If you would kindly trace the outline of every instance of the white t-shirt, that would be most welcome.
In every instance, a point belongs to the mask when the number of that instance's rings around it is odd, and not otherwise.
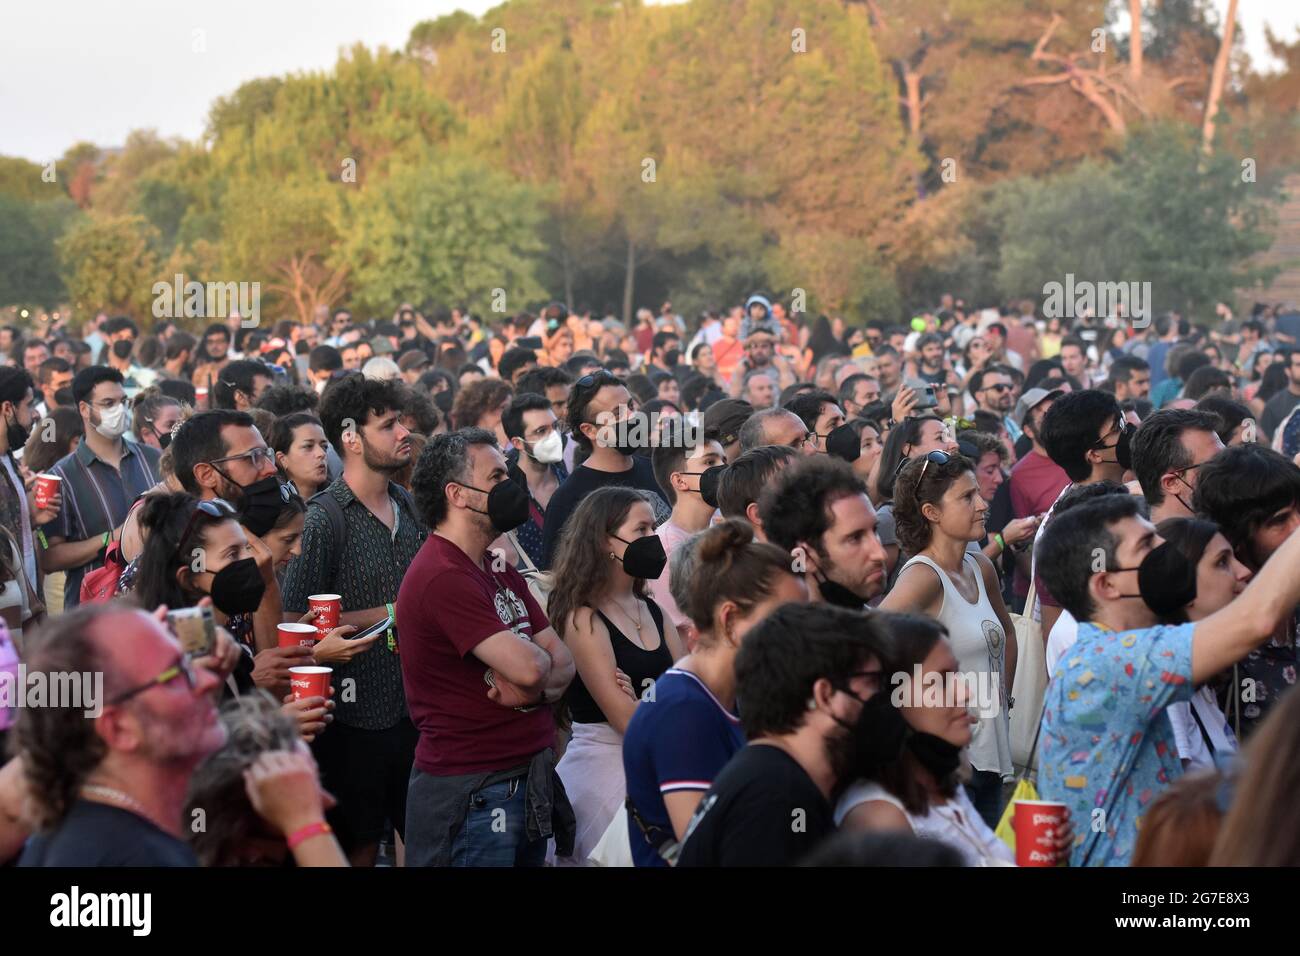
[[[1213,691],[1208,687],[1200,687],[1190,702],[1172,704],[1166,709],[1173,729],[1179,757],[1189,761],[1188,769],[1215,769],[1215,755],[1225,756],[1237,752],[1237,741],[1225,715],[1219,707]],[[1201,720],[1199,725],[1192,712],[1193,708]],[[1207,733],[1214,750],[1205,742]],[[1205,729],[1205,733],[1201,732],[1201,724]]]
[[[1053,676],[1058,662],[1061,658],[1077,640],[1078,622],[1068,611],[1062,609],[1060,614],[1049,633],[1046,652],[1046,666],[1049,677]]]
[[[841,797],[834,810],[834,819],[837,826],[842,825],[844,819],[853,808],[866,802],[881,801],[895,806],[905,815],[915,835],[943,843],[959,852],[967,866],[1014,866],[1014,854],[983,821],[971,803],[964,788],[959,786],[954,797],[942,804],[933,804],[925,815],[915,816],[907,811],[900,800],[876,783],[860,780],[851,785]]]

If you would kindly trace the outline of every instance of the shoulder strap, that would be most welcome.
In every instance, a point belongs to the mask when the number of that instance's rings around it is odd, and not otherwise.
[[[644,600],[658,630],[661,641],[662,642],[664,635],[664,619],[662,610],[649,594],[645,594]]]
[[[1196,698],[1194,697],[1188,704],[1188,708],[1198,727],[1205,743],[1212,757],[1217,753],[1216,748],[1209,734],[1205,724],[1201,716],[1196,709]]]
[[[517,570],[525,576],[538,573],[538,569],[520,542],[515,531],[512,530],[505,535],[516,552],[520,560]]]
[[[322,508],[330,525],[332,545],[330,556],[329,586],[335,587],[341,556],[346,545],[346,525],[342,508],[327,488],[310,497],[309,504],[315,504]]]
[[[902,567],[897,570],[896,582],[907,568],[915,564],[920,564],[929,567],[939,578],[945,596],[946,598],[950,585],[947,574],[931,559],[923,555],[914,555],[905,562]]]

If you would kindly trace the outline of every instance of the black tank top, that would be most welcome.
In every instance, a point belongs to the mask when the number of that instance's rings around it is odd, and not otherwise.
[[[608,630],[617,666],[631,679],[634,690],[639,697],[665,670],[672,666],[673,660],[665,641],[662,611],[651,598],[639,598],[646,603],[660,638],[657,648],[650,651],[644,650],[629,639],[599,610],[592,609]],[[608,721],[579,677],[576,673],[566,693],[566,700],[574,723],[597,723]]]

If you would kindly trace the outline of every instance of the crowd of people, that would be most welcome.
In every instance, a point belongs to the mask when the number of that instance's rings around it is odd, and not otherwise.
[[[1086,865],[1300,864],[1300,839],[1280,769],[1300,757],[1296,640],[1300,629],[1300,313],[1261,305],[1243,322],[1225,308],[1202,324],[1170,313],[1141,328],[1121,317],[1041,318],[1030,302],[979,311],[948,295],[904,326],[809,316],[759,295],[688,324],[668,303],[627,323],[558,304],[510,317],[402,304],[391,318],[364,320],[343,308],[266,328],[233,315],[195,335],[164,319],[143,330],[127,316],[0,330],[0,865],[445,866],[1013,865],[1015,853],[999,833],[1013,784],[1026,774],[1065,815],[1049,839],[1056,863]],[[97,675],[99,699],[23,697],[34,674],[67,689],[67,675]],[[211,640],[194,646],[179,631],[182,610],[212,622]]]

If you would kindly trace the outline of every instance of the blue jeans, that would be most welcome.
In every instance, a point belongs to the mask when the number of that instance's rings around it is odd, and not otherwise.
[[[467,867],[543,866],[546,859],[546,839],[529,841],[526,834],[525,809],[527,776],[521,776],[484,787],[471,794],[464,824],[451,841],[451,866]]]

